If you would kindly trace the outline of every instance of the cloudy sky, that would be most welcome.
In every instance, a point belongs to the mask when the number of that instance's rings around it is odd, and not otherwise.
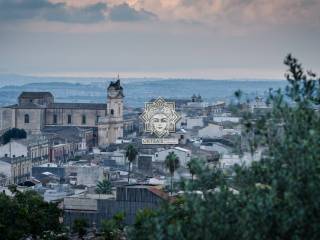
[[[282,63],[286,54],[291,52],[303,62],[304,66],[320,73],[320,0],[0,0],[0,73],[11,73],[35,75],[66,76],[113,76],[117,74],[127,77],[150,77],[213,78],[282,78],[285,69]]]

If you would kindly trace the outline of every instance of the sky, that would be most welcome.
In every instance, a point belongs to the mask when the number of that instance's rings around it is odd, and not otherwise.
[[[119,74],[123,77],[201,78],[214,79],[237,79],[246,78],[282,79],[285,71],[283,59],[290,52],[301,61],[306,68],[320,73],[320,0],[0,0],[0,73],[21,74],[40,76],[76,76],[111,77]]]

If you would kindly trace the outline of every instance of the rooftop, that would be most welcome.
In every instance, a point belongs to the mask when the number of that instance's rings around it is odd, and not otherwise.
[[[48,108],[55,108],[74,109],[89,109],[106,110],[107,108],[107,104],[99,103],[53,103],[49,105]]]
[[[19,97],[20,98],[40,98],[49,97],[53,97],[53,95],[49,92],[22,92]]]

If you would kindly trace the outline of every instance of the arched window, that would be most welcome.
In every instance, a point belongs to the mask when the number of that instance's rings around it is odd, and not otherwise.
[[[29,114],[25,114],[24,117],[24,123],[29,123],[30,121]]]
[[[86,115],[82,115],[82,124],[86,124]]]
[[[112,108],[110,112],[112,116],[113,114],[114,116],[114,110]]]

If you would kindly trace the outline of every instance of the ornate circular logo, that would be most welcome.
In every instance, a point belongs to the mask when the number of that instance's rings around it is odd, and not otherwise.
[[[140,117],[144,122],[145,128],[145,132],[150,132],[148,133],[155,134],[158,138],[163,137],[169,135],[170,132],[175,132],[176,123],[180,119],[180,115],[175,111],[175,102],[166,102],[163,98],[159,97],[156,101],[147,103],[146,102],[144,111]]]

